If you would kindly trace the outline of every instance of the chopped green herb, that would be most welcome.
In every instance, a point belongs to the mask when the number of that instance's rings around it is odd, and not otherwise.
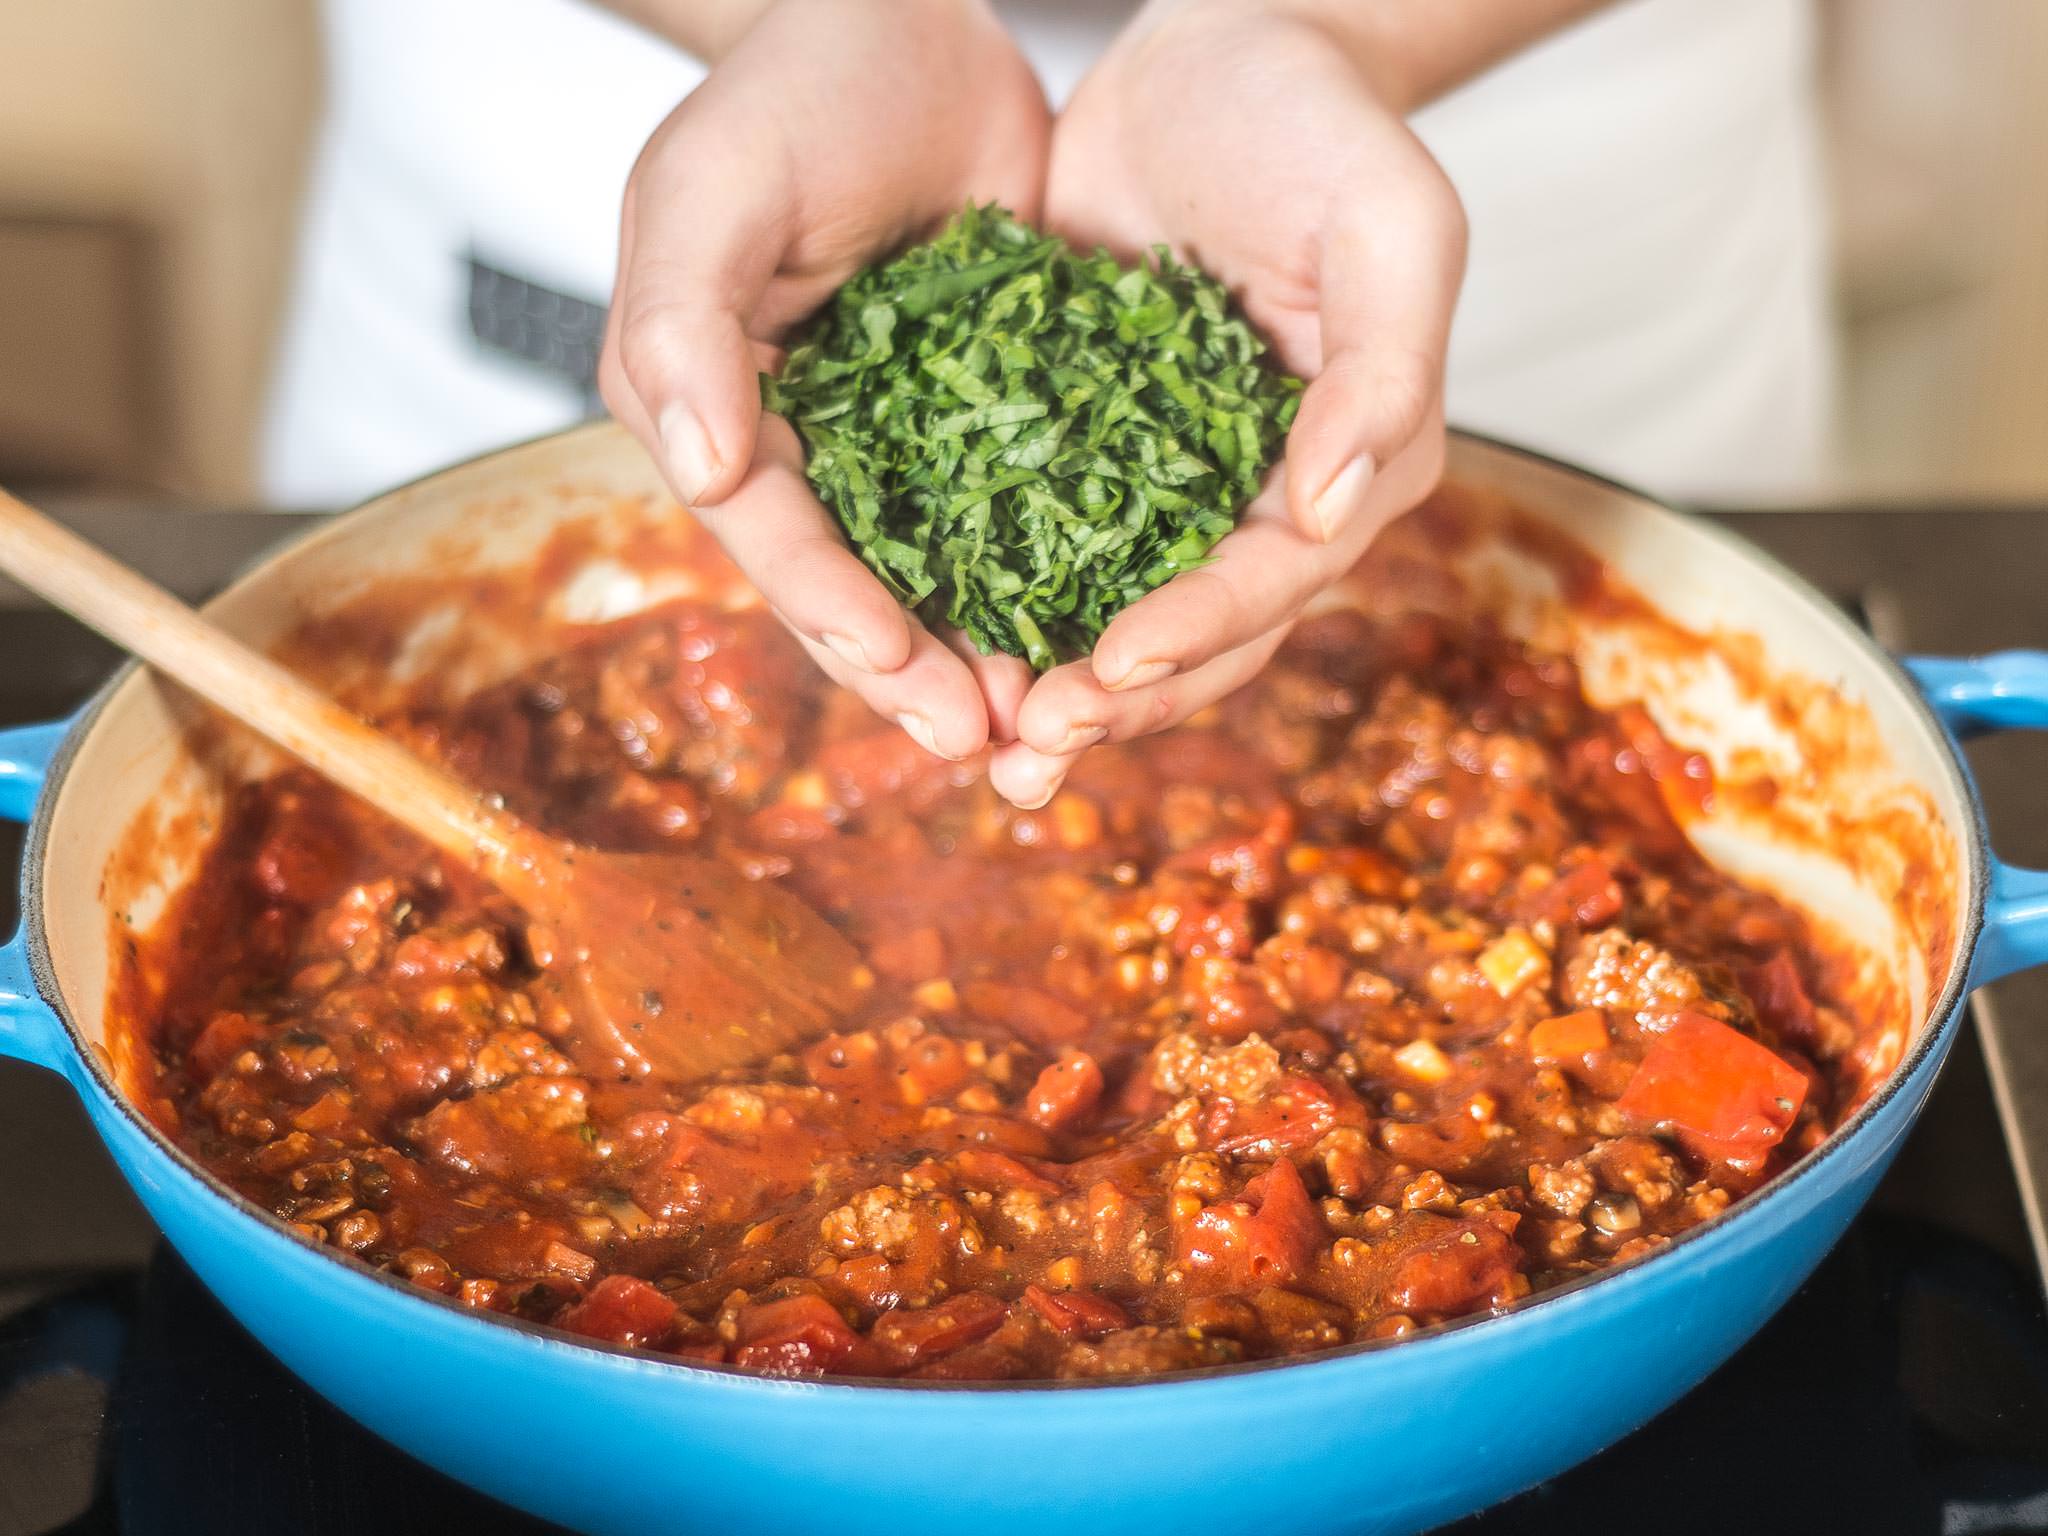
[[[1198,567],[1257,490],[1293,419],[1302,385],[1270,365],[1264,345],[1215,280],[1157,250],[1151,263],[1126,268],[1102,250],[1086,256],[991,206],[966,208],[937,239],[862,272],[844,286],[793,349],[779,378],[763,377],[764,403],[793,422],[808,447],[807,476],[866,562],[903,601],[966,631],[981,650],[1023,656],[1040,670],[1087,653],[1114,613],[1178,573]]]

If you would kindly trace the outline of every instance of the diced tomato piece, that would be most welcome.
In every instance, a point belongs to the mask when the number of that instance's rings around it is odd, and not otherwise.
[[[185,1063],[194,1081],[203,1082],[213,1079],[236,1057],[263,1038],[263,1027],[241,1012],[225,1011],[214,1015],[185,1052]]]
[[[1253,1278],[1266,1284],[1285,1284],[1310,1267],[1326,1233],[1325,1224],[1293,1163],[1284,1159],[1246,1183],[1242,1194],[1253,1203],[1254,1213],[1246,1229],[1248,1267]]]
[[[1006,1302],[985,1292],[966,1292],[933,1306],[919,1309],[899,1309],[882,1314],[871,1330],[872,1341],[895,1367],[904,1368],[933,1360],[961,1348],[993,1332],[1009,1314]]]
[[[1575,1061],[1590,1053],[1608,1048],[1612,1041],[1603,1016],[1599,1009],[1586,1009],[1542,1020],[1531,1028],[1528,1038],[1529,1054],[1538,1061],[1551,1062]]]
[[[1066,1337],[1095,1337],[1129,1325],[1129,1314],[1114,1301],[1088,1290],[1051,1291],[1032,1283],[1025,1288],[1023,1299],[1049,1326]]]
[[[944,943],[937,929],[930,926],[921,926],[879,937],[869,946],[868,957],[883,975],[902,983],[916,983],[929,980],[942,974],[945,963]]]
[[[954,770],[954,764],[928,753],[901,730],[891,729],[863,737],[826,742],[817,752],[816,765],[840,802],[855,807],[909,790],[914,797],[943,786]]]
[[[745,825],[752,838],[771,847],[789,844],[815,843],[835,834],[838,829],[835,812],[828,807],[809,806],[780,801],[761,807],[748,815]]]
[[[1171,1103],[1171,1096],[1156,1085],[1149,1071],[1134,1071],[1126,1074],[1111,1101],[1115,1115],[1120,1119],[1139,1120],[1150,1119],[1165,1110]]]
[[[295,1129],[318,1133],[334,1132],[349,1120],[351,1109],[350,1096],[344,1090],[333,1089],[324,1093],[311,1105],[294,1115],[291,1122]]]
[[[862,1352],[863,1339],[830,1303],[817,1295],[801,1295],[746,1306],[739,1314],[737,1343],[732,1352],[733,1363],[776,1375],[817,1375],[840,1369]]]
[[[554,1321],[559,1328],[588,1337],[634,1346],[656,1344],[673,1328],[677,1313],[676,1305],[650,1283],[630,1275],[614,1274],[601,1279],[585,1297],[566,1308]]]
[[[650,1109],[635,1112],[618,1123],[611,1136],[623,1165],[630,1168],[671,1168],[684,1166],[705,1151],[717,1145],[712,1138],[669,1111]]]
[[[1425,1215],[1413,1217],[1412,1236],[1390,1271],[1388,1300],[1405,1312],[1441,1316],[1457,1316],[1483,1304],[1503,1304],[1510,1299],[1509,1284],[1517,1269],[1520,1249],[1509,1235],[1492,1222]]]
[[[1667,1128],[1698,1158],[1754,1172],[1791,1127],[1807,1095],[1806,1075],[1758,1042],[1726,1024],[1697,1012],[1680,1012],[1650,1046],[1629,1085],[1617,1101],[1617,1109],[1641,1126]]]
[[[949,1095],[967,1081],[971,1070],[960,1044],[949,1036],[933,1033],[913,1039],[897,1053],[896,1081],[899,1094],[908,1104],[922,1104]]]
[[[1804,1046],[1812,1046],[1815,1034],[1815,1009],[1796,961],[1789,952],[1781,949],[1773,953],[1769,959],[1744,971],[1738,979],[1763,1021],[1787,1039]]]
[[[818,1086],[840,1092],[857,1093],[864,1087],[872,1086],[873,1078],[881,1069],[882,1044],[873,1032],[862,1031],[854,1033],[826,1035],[803,1050],[802,1059],[806,1070]]]
[[[845,1259],[839,1263],[832,1276],[834,1284],[865,1307],[880,1310],[897,1305],[903,1297],[904,1281],[897,1265],[882,1253],[864,1253]]]
[[[1172,932],[1171,944],[1176,953],[1195,958],[1213,956],[1240,957],[1249,955],[1257,943],[1250,907],[1246,901],[1234,897],[1212,900],[1191,897],[1181,901],[1179,918]]]
[[[1094,1058],[1084,1051],[1069,1049],[1061,1052],[1058,1059],[1041,1071],[1025,1100],[1025,1115],[1046,1130],[1058,1131],[1087,1116],[1099,1102],[1104,1091],[1105,1079]]]
[[[1626,749],[1616,765],[1624,772],[1631,771],[1630,754],[1641,771],[1664,788],[1669,798],[1696,809],[1705,806],[1713,787],[1711,768],[1703,754],[1673,744],[1640,705],[1623,705],[1614,716],[1626,739]]]
[[[971,1187],[998,1192],[1014,1189],[1049,1195],[1058,1193],[1061,1186],[1012,1155],[984,1147],[969,1147],[953,1153],[951,1162],[959,1177]]]
[[[1088,1019],[1071,1005],[1040,988],[987,980],[967,981],[959,990],[966,1007],[973,1013],[1004,1026],[1033,1042],[1049,1048],[1077,1041],[1088,1029]]]
[[[1276,1083],[1271,1091],[1255,1102],[1244,1106],[1229,1100],[1217,1100],[1205,1118],[1205,1131],[1214,1150],[1233,1156],[1249,1154],[1272,1156],[1308,1149],[1336,1124],[1364,1124],[1363,1107],[1347,1087],[1340,1093],[1322,1082],[1302,1074],[1287,1074]]]
[[[1544,895],[1545,913],[1555,923],[1574,923],[1583,928],[1595,928],[1609,922],[1620,913],[1624,904],[1624,892],[1607,864],[1598,858],[1589,858],[1564,871]]]
[[[327,898],[343,882],[351,857],[352,841],[334,814],[295,789],[282,792],[272,808],[270,823],[248,864],[250,877],[259,892],[272,900],[306,907]]]
[[[1260,899],[1273,893],[1283,866],[1283,851],[1295,832],[1295,818],[1292,808],[1282,803],[1269,811],[1263,824],[1255,832],[1235,832],[1181,852],[1163,866],[1167,872],[1196,873],[1227,882],[1237,895]]]

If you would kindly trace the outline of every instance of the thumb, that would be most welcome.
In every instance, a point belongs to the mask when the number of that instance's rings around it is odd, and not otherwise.
[[[1453,193],[1431,166],[1439,195],[1423,199],[1406,217],[1397,217],[1384,200],[1356,199],[1362,215],[1325,240],[1319,277],[1323,367],[1305,391],[1285,451],[1288,516],[1306,537],[1332,543],[1361,512],[1375,477],[1435,419],[1451,320],[1464,263],[1464,220]]]
[[[654,456],[686,505],[716,505],[737,488],[753,457],[760,416],[757,353],[746,326],[783,253],[787,226],[775,151],[759,157],[713,128],[711,113],[692,113],[687,102],[651,140],[628,185],[622,215],[620,264],[598,379],[606,404]]]

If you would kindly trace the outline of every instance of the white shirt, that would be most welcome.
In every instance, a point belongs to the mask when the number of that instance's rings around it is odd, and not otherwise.
[[[1822,182],[1808,0],[1632,0],[1559,34],[1418,114],[1414,125],[1461,191],[1472,227],[1470,264],[1450,349],[1450,419],[1675,495],[1738,499],[1800,493],[1827,469],[1833,376]],[[328,102],[264,446],[266,485],[284,506],[339,506],[453,460],[551,430],[588,414],[588,399],[565,380],[479,345],[468,324],[468,257],[601,304],[612,284],[619,192],[646,135],[703,76],[699,64],[599,9],[563,0],[336,0],[327,6]],[[1057,105],[1132,9],[1123,0],[998,0]]]

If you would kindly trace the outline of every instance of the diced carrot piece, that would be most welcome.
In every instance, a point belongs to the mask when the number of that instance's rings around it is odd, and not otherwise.
[[[1803,1073],[1757,1041],[1726,1024],[1700,1013],[1680,1012],[1652,1043],[1616,1107],[1640,1126],[1669,1129],[1697,1157],[1748,1172],[1757,1169],[1790,1128],[1807,1096],[1808,1084]]]
[[[1092,1056],[1082,1050],[1070,1049],[1061,1052],[1058,1059],[1039,1074],[1025,1101],[1025,1115],[1046,1130],[1057,1131],[1087,1116],[1101,1099],[1106,1084],[1103,1073]]]
[[[676,1305],[651,1284],[630,1275],[613,1274],[599,1281],[585,1297],[566,1308],[555,1320],[556,1327],[585,1336],[633,1346],[657,1343],[672,1329],[677,1315]]]
[[[1578,1060],[1587,1054],[1608,1048],[1612,1041],[1603,1016],[1599,1009],[1586,1009],[1542,1020],[1531,1028],[1527,1041],[1530,1054],[1535,1060],[1552,1063]]]

